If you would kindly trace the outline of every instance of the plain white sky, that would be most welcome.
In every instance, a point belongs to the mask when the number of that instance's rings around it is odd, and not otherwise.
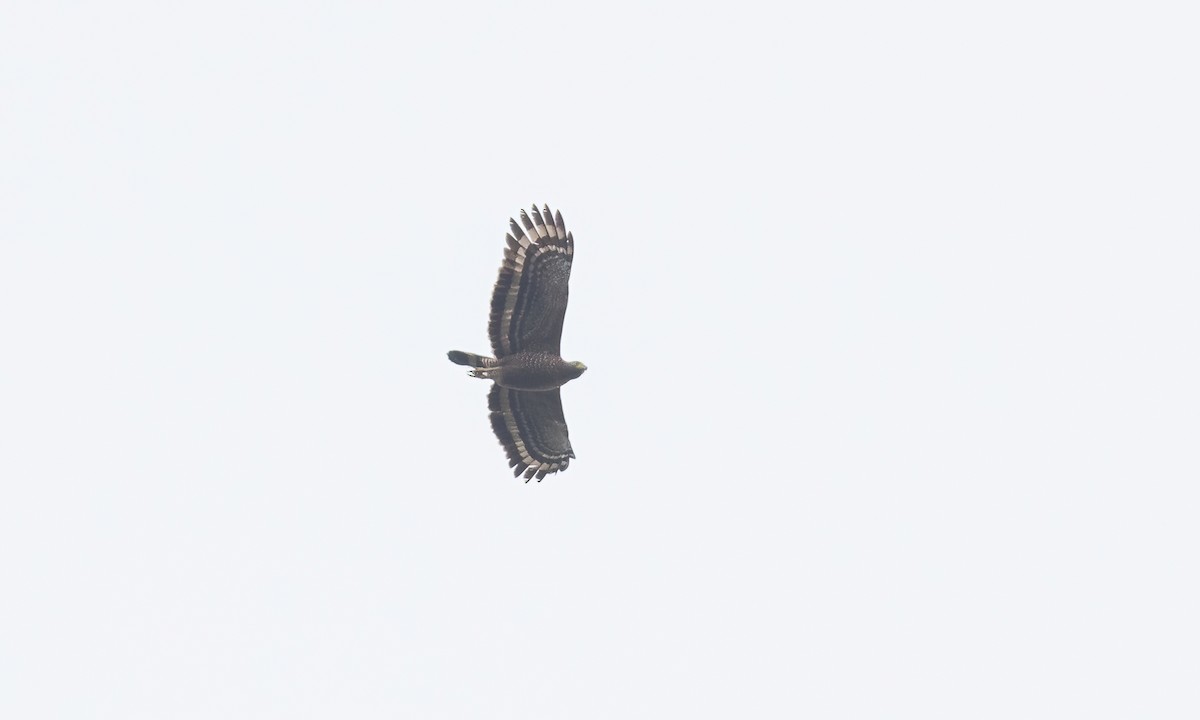
[[[0,48],[0,717],[45,718],[1193,718],[1200,714],[1200,586],[1198,582],[1200,165],[1197,24],[1188,3],[827,3],[784,10],[784,4],[170,3],[12,3],[4,4]],[[563,353],[591,368],[562,393],[578,460],[540,485],[513,480],[486,418],[486,385],[445,360],[446,349],[487,351],[486,314],[508,217],[535,201],[561,208],[578,241]]]

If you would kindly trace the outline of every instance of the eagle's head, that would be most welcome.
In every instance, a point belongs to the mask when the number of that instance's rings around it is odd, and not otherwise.
[[[576,378],[582,375],[587,368],[585,364],[579,361],[574,361],[568,364],[572,371],[572,378]]]

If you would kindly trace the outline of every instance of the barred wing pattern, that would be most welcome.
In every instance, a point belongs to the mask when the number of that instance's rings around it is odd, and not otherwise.
[[[541,212],[533,205],[531,218],[523,209],[520,214],[522,226],[510,218],[510,234],[506,235],[507,247],[493,294],[489,328],[489,334],[495,356],[499,358],[521,351],[545,351],[560,354],[560,341],[568,298],[568,284],[573,256],[573,235],[567,232],[560,212],[551,213],[547,205]]]
[[[488,399],[492,427],[508,455],[510,467],[515,468],[514,477],[524,475],[527,482],[535,476],[539,481],[547,474],[566,469],[574,455],[569,441],[567,427],[562,408],[559,390],[539,392],[514,390],[493,384]]]

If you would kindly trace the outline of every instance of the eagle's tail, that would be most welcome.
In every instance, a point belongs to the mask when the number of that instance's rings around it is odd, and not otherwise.
[[[448,352],[448,357],[451,362],[460,365],[468,366],[476,369],[494,367],[497,363],[496,359],[462,351],[453,350]]]

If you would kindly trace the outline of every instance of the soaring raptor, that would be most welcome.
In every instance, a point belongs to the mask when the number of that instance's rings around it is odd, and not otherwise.
[[[541,212],[533,205],[531,218],[523,209],[520,213],[521,225],[511,218],[506,250],[493,293],[489,329],[494,358],[454,350],[447,353],[451,362],[471,367],[470,376],[494,381],[488,399],[492,427],[506,452],[515,476],[542,480],[546,475],[566,469],[574,456],[562,408],[559,387],[586,371],[584,363],[564,361],[560,354],[560,343],[568,297],[568,284],[573,255],[573,235],[567,232],[560,212],[552,214],[546,205]]]

